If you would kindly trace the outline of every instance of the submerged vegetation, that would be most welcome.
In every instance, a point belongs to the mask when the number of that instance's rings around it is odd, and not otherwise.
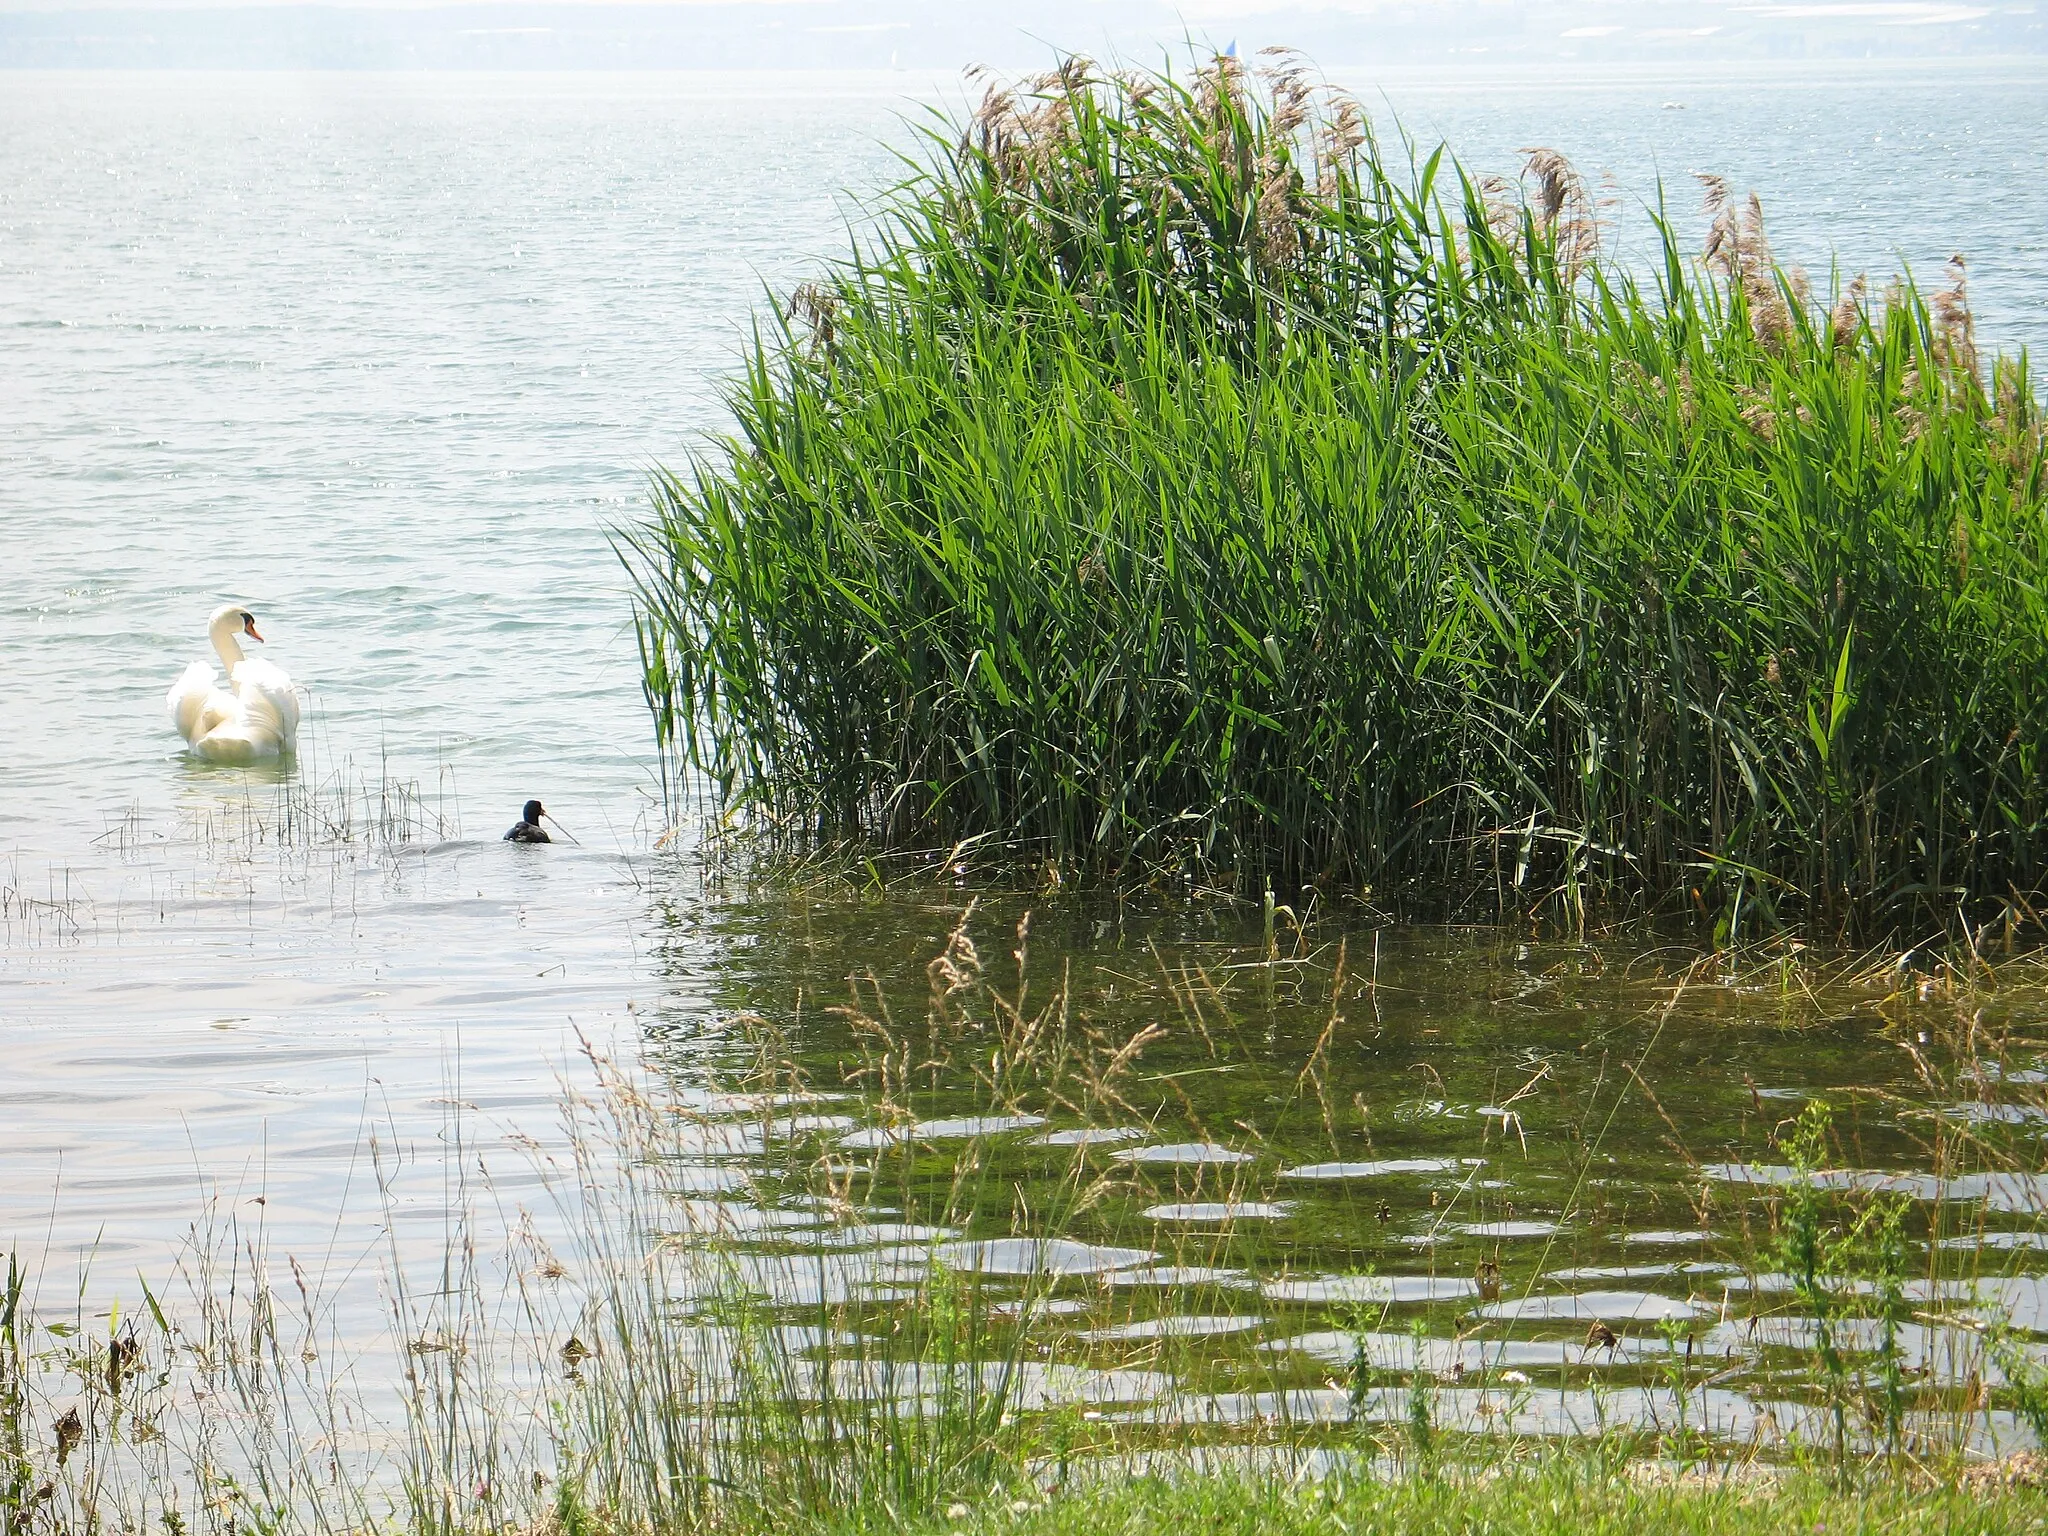
[[[655,480],[655,519],[630,537],[646,688],[663,746],[780,834],[910,849],[977,844],[1061,874],[1181,873],[1248,891],[1362,893],[1384,910],[1553,916],[1689,913],[1732,935],[1785,925],[1858,934],[2029,919],[2048,874],[2048,605],[2042,415],[2023,360],[1977,356],[1961,259],[1939,294],[1854,280],[1819,298],[1774,260],[1758,205],[1707,179],[1711,229],[1697,261],[1660,216],[1661,262],[1641,272],[1605,258],[1593,199],[1561,155],[1534,150],[1514,185],[1389,151],[1357,105],[1283,57],[1259,72],[1222,57],[1187,81],[1101,72],[1081,59],[1017,90],[993,89],[963,131],[944,127],[874,238],[768,324],[730,395],[736,426],[723,452]]]
[[[1559,946],[1494,976],[1507,997],[1531,979],[1607,1002],[1614,1055],[1552,1061],[1480,1109],[1465,1101],[1481,1069],[1427,1069],[1418,1113],[1355,1093],[1354,1045],[1448,1016],[1325,946],[1245,935],[1207,966],[1156,955],[1158,999],[1126,963],[1094,980],[1031,960],[1030,922],[967,912],[927,959],[922,1009],[872,972],[857,975],[819,1029],[815,1002],[726,1015],[663,1072],[588,1055],[593,1089],[566,1095],[563,1135],[505,1145],[452,1111],[439,1255],[408,1261],[392,1236],[381,1328],[325,1291],[362,1260],[280,1252],[245,1189],[207,1213],[179,1273],[115,1308],[12,1264],[0,1289],[0,1531],[608,1536],[789,1531],[1380,1530],[2040,1529],[2048,1423],[2048,1284],[2034,1265],[2048,1208],[2038,958],[1971,973],[1837,970],[1765,955],[1620,978],[1587,946]],[[1795,1036],[1861,1012],[1906,1047],[1910,1085],[1764,1108],[1725,1139],[1716,1121],[1661,1191],[1612,1163],[1630,1118],[1679,1134],[1652,1088],[1659,1046],[1729,1005],[1778,1010]],[[379,1153],[389,1230],[405,1217],[390,1155]]]

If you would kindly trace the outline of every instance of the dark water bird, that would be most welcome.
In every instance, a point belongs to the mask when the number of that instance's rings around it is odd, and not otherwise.
[[[506,833],[503,840],[524,843],[550,843],[552,839],[540,823],[546,814],[542,803],[536,799],[527,801],[523,807],[521,820]]]

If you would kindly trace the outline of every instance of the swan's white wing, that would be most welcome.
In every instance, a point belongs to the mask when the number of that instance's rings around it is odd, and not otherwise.
[[[167,707],[178,730],[188,743],[194,743],[222,721],[222,705],[232,706],[233,698],[218,690],[216,672],[206,661],[194,661],[166,694]]]
[[[294,746],[300,715],[300,707],[289,676],[278,666],[260,658],[247,658],[234,667],[233,680],[245,725],[252,736],[267,732],[275,735],[277,751],[291,751]]]
[[[235,718],[219,725],[192,744],[192,752],[210,761],[227,764],[244,764],[275,759],[281,754],[280,738],[267,721],[246,719],[246,712],[238,708]]]

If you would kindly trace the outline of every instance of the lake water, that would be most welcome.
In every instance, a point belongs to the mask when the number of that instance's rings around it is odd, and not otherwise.
[[[903,116],[950,87],[901,77],[322,77],[0,75],[0,1063],[0,1245],[120,1280],[163,1263],[211,1191],[262,1205],[275,1241],[307,1255],[360,1255],[391,1211],[427,1251],[444,1228],[454,1105],[475,1105],[470,1137],[547,1131],[580,1035],[635,1050],[708,1092],[745,1052],[732,1016],[747,1006],[794,1027],[795,1051],[830,1082],[847,1040],[814,1005],[872,966],[914,1010],[962,897],[732,894],[651,845],[663,822],[613,526],[637,516],[643,474],[718,430],[718,388],[764,290],[784,291],[845,244],[858,203],[896,175]],[[1688,1090],[1618,1121],[1612,1190],[1591,1209],[1565,1197],[1570,1129],[1655,1026],[1675,960],[1623,981],[1627,957],[1459,935],[1349,935],[1352,983],[1375,950],[1374,990],[1342,1001],[1374,1033],[1344,1040],[1334,1103],[1377,1106],[1370,1128],[1303,1110],[1297,1078],[1333,1005],[1335,927],[1274,969],[1255,916],[1073,901],[1048,905],[1034,953],[1050,967],[1071,956],[1102,1026],[1172,1025],[1138,1115],[1200,1128],[1131,1138],[1127,1194],[1074,1240],[1133,1246],[1160,1263],[1237,1206],[1227,1267],[1249,1286],[1210,1311],[1246,1316],[1343,1300],[1326,1276],[1357,1268],[1467,1278],[1480,1251],[1502,1253],[1512,1296],[1579,1269],[1712,1311],[1724,1293],[1680,1270],[1716,1211],[1674,1191],[1747,1187],[1674,1162],[1665,1127],[1710,1161],[1766,1160],[1774,1105],[1816,1087],[1913,1092],[1912,1021],[1860,994],[1831,1012],[1721,982],[1645,1074]],[[1883,273],[1967,251],[1986,349],[2048,343],[2048,80],[2035,65],[1564,83],[1408,75],[1378,84],[1413,134],[1451,139],[1477,169],[1512,169],[1519,146],[1547,142],[1619,180],[1622,248],[1642,250],[1639,208],[1663,175],[1685,229],[1697,233],[1690,170],[1711,168],[1761,192],[1783,258]],[[218,602],[244,601],[311,700],[301,786],[185,760],[161,702]],[[1164,978],[1198,967],[1248,967],[1229,989],[1232,1045],[1203,1040]],[[542,796],[581,844],[533,850],[496,841],[526,796]],[[1909,1116],[1870,1111],[1865,1167],[1920,1168]],[[1213,1140],[1250,1158],[1231,1180],[1170,1149]],[[1257,1321],[1192,1323],[1249,1352],[1279,1335]],[[1019,913],[998,903],[976,937],[994,955]],[[2024,1131],[2035,1111],[2023,1093],[1984,1101]],[[1509,1120],[1503,1100],[1534,1079],[1541,1090]]]

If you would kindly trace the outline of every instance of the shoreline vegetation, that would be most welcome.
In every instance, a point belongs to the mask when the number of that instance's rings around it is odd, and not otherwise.
[[[1677,917],[1731,942],[1787,929],[1852,942],[2036,923],[2048,874],[2048,602],[2042,414],[2024,358],[1978,356],[1960,257],[1938,292],[1839,278],[1825,294],[1774,260],[1758,200],[1704,177],[1710,229],[1696,258],[1660,209],[1658,263],[1631,271],[1605,255],[1596,200],[1562,155],[1533,149],[1515,182],[1382,142],[1357,103],[1287,56],[1206,62],[1187,80],[1103,71],[1084,59],[987,98],[966,124],[938,123],[875,236],[756,330],[723,446],[654,482],[654,518],[625,534],[647,693],[672,778],[702,772],[747,825],[790,847],[839,838],[883,850],[964,848],[1056,880],[1177,877],[1298,906],[1313,892],[1398,914],[1586,924]]]
[[[1007,957],[983,962],[970,907],[927,966],[923,1008],[861,975],[830,1010],[852,1049],[807,1043],[775,1019],[733,1014],[713,1069],[668,1076],[588,1049],[582,1082],[564,1092],[562,1135],[503,1142],[451,1110],[443,1258],[409,1270],[395,1248],[383,1266],[388,1318],[375,1330],[336,1313],[320,1278],[268,1241],[243,1189],[197,1224],[171,1282],[143,1287],[131,1306],[88,1304],[82,1286],[11,1263],[0,1290],[0,1528],[8,1535],[404,1531],[409,1536],[665,1536],[666,1532],[2038,1531],[2048,1525],[2048,1320],[2026,1263],[2044,1239],[2041,1142],[2029,1129],[2048,1115],[2029,1014],[2006,1020],[2001,1003],[2039,991],[2043,960],[2019,956],[1997,971],[1899,977],[1782,973],[1782,964],[1731,974],[1724,957],[1633,987],[1648,1041],[1629,1068],[1559,1096],[1559,1117],[1512,1095],[1581,1184],[1562,1222],[1605,1202],[1586,1177],[1626,1101],[1657,1102],[1644,1073],[1665,1020],[1702,990],[1745,994],[1777,971],[1788,1028],[1838,1021],[1845,1006],[1876,1008],[1909,1046],[1926,1092],[1849,1114],[1818,1098],[1768,1113],[1754,1155],[1714,1194],[1697,1160],[1676,1143],[1705,1243],[1694,1263],[1548,1275],[1531,1249],[1441,1263],[1427,1249],[1382,1272],[1244,1274],[1273,1172],[1182,1090],[1149,1111],[1161,1033],[1100,1027],[1103,998],[1031,963],[1028,915]],[[1340,955],[1317,971],[1331,1021],[1292,1080],[1295,1154],[1355,1157],[1357,1124],[1331,1089],[1337,1008],[1359,983]],[[1256,1017],[1233,1017],[1231,987],[1185,970],[1171,980],[1227,1062],[1272,1052]],[[1417,1191],[1375,1177],[1347,1190],[1359,1228]],[[1163,1224],[1146,1200],[1203,1201],[1245,1218]],[[1231,1348],[1234,1319],[1274,1327]],[[1616,1292],[1630,1274],[1681,1290]]]

